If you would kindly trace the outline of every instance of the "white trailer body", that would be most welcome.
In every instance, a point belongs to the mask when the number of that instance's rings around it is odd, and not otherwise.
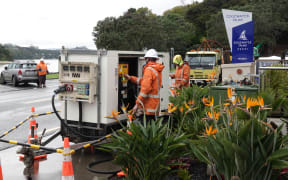
[[[65,50],[61,52],[59,64],[59,78],[60,84],[65,84],[68,91],[59,94],[59,98],[63,101],[61,108],[61,116],[70,127],[88,136],[102,136],[112,131],[110,127],[117,126],[118,123],[112,118],[106,118],[111,115],[113,110],[117,111],[121,111],[121,106],[128,106],[128,110],[134,106],[140,87],[126,80],[119,76],[123,68],[127,68],[128,73],[142,78],[142,70],[145,63],[144,56],[145,52],[127,51],[119,51]],[[166,66],[162,72],[162,84],[160,92],[160,111],[167,111],[169,100],[169,57],[169,53],[159,52],[159,63],[162,63]],[[69,136],[72,141],[82,141],[82,138],[77,138],[78,136],[64,129],[61,135]],[[119,120],[124,120],[128,118],[124,114],[120,114]]]

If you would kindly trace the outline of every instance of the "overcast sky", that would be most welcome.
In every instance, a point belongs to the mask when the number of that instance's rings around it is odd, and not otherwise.
[[[93,27],[96,26],[98,20],[102,20],[106,17],[112,16],[117,17],[121,15],[130,8],[148,7],[154,13],[160,15],[165,11],[183,3],[188,3],[189,0],[4,0],[0,2],[0,44],[10,43],[22,46],[28,46],[33,45],[42,49],[49,48],[59,48],[63,45],[67,47],[85,46],[92,49],[96,49],[94,44],[92,35]]]

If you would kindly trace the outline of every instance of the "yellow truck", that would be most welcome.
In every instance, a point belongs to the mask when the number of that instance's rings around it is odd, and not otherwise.
[[[206,85],[208,82],[213,83],[217,83],[221,82],[222,79],[221,74],[222,54],[220,50],[216,49],[213,51],[200,51],[192,50],[186,53],[185,59],[189,64],[191,70],[190,71],[190,84]]]

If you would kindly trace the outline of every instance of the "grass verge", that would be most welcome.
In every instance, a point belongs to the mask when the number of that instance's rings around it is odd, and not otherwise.
[[[58,73],[54,73],[52,74],[48,74],[46,75],[46,79],[58,79],[59,78],[59,74]]]

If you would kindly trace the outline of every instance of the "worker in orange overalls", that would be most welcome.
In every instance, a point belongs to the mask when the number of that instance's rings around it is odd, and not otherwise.
[[[133,108],[133,113],[137,113],[139,109],[144,111],[147,122],[153,119],[155,120],[157,115],[159,114],[160,104],[160,89],[162,85],[162,70],[164,69],[164,65],[161,64],[156,62],[159,58],[158,57],[157,51],[154,49],[149,49],[145,55],[144,57],[146,62],[146,64],[143,69],[143,74],[142,78],[139,78],[135,76],[130,76],[124,73],[124,77],[131,81],[131,82],[139,84],[141,87],[140,92],[137,98],[135,106]],[[142,122],[143,124],[144,115],[142,114],[139,119],[143,121]]]
[[[44,61],[45,60],[41,59],[39,64],[37,64],[36,69],[38,71],[38,75],[39,79],[38,87],[43,88],[47,87],[46,86],[46,76],[48,72],[48,70],[47,66]]]
[[[181,55],[175,55],[173,59],[173,63],[176,64],[176,72],[172,74],[168,75],[173,79],[175,79],[174,86],[176,89],[180,89],[184,87],[189,87],[190,85],[190,67],[188,63],[183,61]]]

